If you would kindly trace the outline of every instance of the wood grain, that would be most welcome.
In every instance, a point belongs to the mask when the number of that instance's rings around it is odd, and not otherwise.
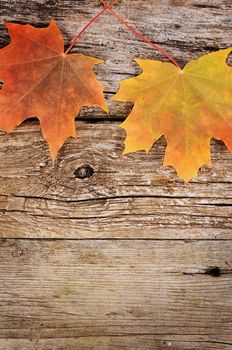
[[[152,350],[165,350],[169,349],[174,350],[231,350],[231,343],[221,342],[216,339],[211,341],[203,340],[208,338],[203,336],[198,337],[190,336],[184,337],[180,335],[168,335],[160,336],[146,335],[138,336],[134,335],[130,336],[126,335],[127,336],[89,336],[74,338],[45,339],[33,340],[11,339],[3,340],[1,346],[1,350],[19,350],[17,349],[30,350],[38,349],[41,350],[78,350],[113,350],[117,349],[124,350]]]
[[[213,239],[232,239],[232,156],[221,142],[212,142],[213,169],[203,168],[198,178],[186,185],[176,175],[174,169],[161,167],[165,146],[164,140],[160,140],[149,154],[139,152],[126,156],[122,156],[124,132],[117,124],[102,122],[91,124],[83,122],[77,122],[78,138],[67,142],[60,153],[55,165],[53,166],[38,126],[36,122],[27,122],[9,135],[0,134],[0,156],[2,160],[0,167],[1,186],[0,197],[0,236],[8,238],[24,237],[75,238],[120,238]],[[90,177],[80,178],[80,169],[87,165],[91,166],[92,172]]]
[[[82,108],[76,122],[78,138],[67,140],[53,166],[38,123],[35,119],[28,120],[9,134],[0,133],[0,259],[0,350],[199,350],[228,350],[232,348],[232,264],[231,255],[232,233],[232,156],[221,141],[211,140],[213,168],[202,167],[198,177],[187,184],[177,177],[174,169],[161,167],[166,145],[163,138],[157,142],[149,153],[139,152],[122,157],[125,134],[119,125],[128,115],[133,106],[129,103],[121,103],[109,101],[119,87],[119,80],[138,75],[141,71],[133,59],[137,57],[167,60],[130,33],[109,13],[105,13],[78,42],[72,51],[100,58],[106,61],[95,68],[95,73],[104,86],[104,92],[110,108],[109,116],[94,107]],[[133,0],[121,1],[113,8],[134,27],[170,53],[182,67],[189,61],[213,51],[231,46],[232,10],[231,0]],[[40,27],[47,26],[52,17],[56,20],[62,32],[67,48],[76,35],[102,7],[99,0],[0,0],[0,47],[5,46],[10,41],[3,20],[27,23]]]
[[[93,341],[93,348],[98,349],[98,342],[104,346],[109,342],[109,349],[118,349],[126,338],[126,348],[135,344],[137,335],[137,349],[141,349],[144,341],[146,345],[144,349],[152,349],[151,343],[158,349],[167,349],[170,341],[170,349],[206,348],[225,349],[232,345],[231,311],[232,301],[231,287],[232,267],[231,251],[232,242],[204,241],[187,242],[179,241],[93,241],[1,240],[0,255],[0,277],[3,282],[0,286],[0,339],[17,338],[24,345],[23,339],[37,340],[43,350],[45,339],[70,338],[66,344],[70,343],[71,349],[76,344],[84,342],[83,348],[88,348]],[[221,273],[213,273],[212,267],[217,267]],[[33,343],[26,343],[26,348],[31,349]],[[4,343],[5,348],[15,342]],[[224,261],[220,260],[223,251]],[[81,337],[87,337],[85,342]]]
[[[113,8],[134,27],[167,51],[183,66],[189,61],[211,52],[231,46],[232,14],[231,0],[156,0],[144,1],[132,0],[126,1],[120,0]],[[165,61],[166,57],[162,56],[150,46],[131,33],[110,14],[106,12],[96,23],[91,26],[82,38],[78,42],[73,49],[73,53],[77,52],[103,59],[106,63],[96,66],[95,71],[99,80],[103,83],[105,93],[110,109],[110,118],[118,120],[124,119],[128,114],[131,108],[131,104],[113,102],[108,99],[117,91],[119,86],[118,81],[137,75],[141,70],[133,60],[135,58],[160,59]],[[3,23],[4,19],[24,24],[29,23],[39,27],[47,26],[51,18],[54,18],[59,26],[65,41],[65,47],[69,46],[73,39],[80,31],[103,7],[99,0],[84,0],[80,1],[64,0],[14,0],[1,0],[0,13],[0,30],[1,34],[0,45],[4,46],[10,41]],[[99,109],[93,108],[84,108],[79,118],[86,119],[109,119],[107,115],[103,115]]]

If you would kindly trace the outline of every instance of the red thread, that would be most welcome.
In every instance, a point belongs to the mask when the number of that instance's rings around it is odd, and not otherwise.
[[[76,43],[85,32],[102,14],[108,10],[109,10],[114,17],[117,18],[120,23],[121,23],[142,40],[150,45],[155,49],[168,58],[177,68],[181,69],[181,68],[173,57],[172,57],[163,49],[149,40],[149,39],[144,36],[138,31],[133,28],[123,19],[115,12],[114,12],[111,7],[119,0],[115,0],[109,5],[106,4],[105,0],[100,0],[103,5],[105,6],[104,9],[97,14],[81,31],[76,37],[65,53],[66,54],[71,50]]]
[[[105,2],[104,5],[104,9],[97,14],[81,31],[75,38],[69,47],[66,51],[65,54],[67,54],[73,47],[80,38],[85,32],[95,21],[97,19],[105,12],[108,10],[111,10],[111,7],[119,0],[115,0],[109,5],[108,6]]]
[[[112,14],[113,16],[117,18],[119,22],[120,22],[141,39],[150,45],[155,49],[168,58],[177,68],[181,69],[181,68],[178,64],[175,59],[170,56],[166,51],[157,45],[153,43],[147,38],[141,34],[141,33],[134,29],[125,21],[116,13],[111,9],[111,4],[109,7],[104,0],[100,0],[105,7],[105,9],[109,10]]]

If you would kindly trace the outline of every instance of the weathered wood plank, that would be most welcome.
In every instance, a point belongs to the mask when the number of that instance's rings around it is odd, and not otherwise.
[[[54,169],[51,165],[46,145],[43,141],[37,124],[28,122],[8,136],[1,134],[0,195],[0,236],[5,237],[64,237],[75,238],[98,237],[189,238],[214,238],[231,239],[231,156],[220,143],[213,143],[213,158],[215,162],[213,169],[203,169],[199,178],[186,185],[178,179],[172,169],[163,169],[161,165],[165,147],[163,142],[158,143],[150,154],[146,155],[142,152],[122,158],[124,132],[115,124],[89,124],[79,123],[78,140],[69,140],[61,151]],[[230,1],[215,1],[213,5],[207,1],[153,1],[147,3],[135,1],[128,2],[122,1],[114,7],[134,25],[150,37],[154,38],[153,23],[157,32],[157,43],[163,45],[182,64],[205,53],[231,45],[231,19],[232,7]],[[161,58],[151,48],[123,29],[119,23],[109,14],[105,14],[86,34],[78,43],[74,50],[108,60],[104,64],[99,66],[96,71],[105,86],[106,95],[111,96],[118,88],[117,80],[138,74],[138,69],[132,61],[133,57]],[[66,46],[80,29],[102,8],[100,1],[34,1],[1,1],[0,18],[38,25],[47,25],[51,16],[56,19],[64,35]],[[106,116],[92,107],[80,116],[86,119],[123,119],[128,113],[131,106],[123,104],[111,103],[111,116]],[[90,163],[94,170],[93,176],[83,180],[75,178],[74,173],[79,167]],[[8,39],[5,28],[1,24],[1,45],[7,45]],[[136,21],[141,18],[141,12],[143,21],[141,28]]]
[[[61,151],[54,167],[49,157],[47,147],[42,138],[38,124],[34,122],[24,124],[9,135],[0,134],[0,178],[0,236],[5,237],[40,237],[79,238],[96,237],[108,238],[112,237],[131,238],[159,238],[208,239],[213,238],[232,239],[232,156],[221,142],[212,142],[213,169],[203,168],[199,177],[187,185],[178,178],[172,168],[162,168],[162,160],[165,148],[164,140],[160,141],[149,154],[141,152],[122,157],[124,132],[117,124],[107,123],[87,124],[83,122],[77,122],[78,138],[67,142]],[[92,170],[85,179],[77,178],[86,175],[81,166],[89,164]]]
[[[159,141],[148,155],[143,152],[121,157],[125,134],[114,121],[124,120],[132,105],[108,101],[111,110],[109,116],[94,108],[84,108],[78,117],[90,123],[77,122],[78,138],[66,141],[53,168],[37,122],[26,122],[9,135],[0,134],[0,237],[59,237],[63,240],[0,240],[0,350],[69,350],[132,350],[194,350],[226,350],[232,347],[231,247],[232,241],[232,157],[221,142],[212,141],[213,169],[203,168],[198,178],[186,185],[177,177],[173,169],[161,167],[165,148],[164,140]],[[115,9],[135,27],[162,46],[183,65],[190,60],[217,49],[231,46],[232,8],[230,0],[152,0],[148,2],[131,0],[119,2]],[[140,68],[132,61],[134,57],[164,59],[148,46],[129,33],[110,14],[105,14],[76,45],[74,51],[105,59],[105,63],[96,67],[96,74],[103,84],[107,100],[118,90],[118,81],[138,74]],[[102,7],[99,0],[80,1],[64,0],[1,0],[0,18],[40,26],[47,25],[51,17],[56,19],[64,36],[66,48],[75,35]],[[5,27],[1,24],[0,46],[6,45],[9,40]],[[113,240],[87,240],[90,238],[105,238]],[[77,241],[65,240],[65,238],[82,239]],[[131,240],[116,240],[114,238],[126,238]]]
[[[67,338],[61,339],[42,339],[32,340],[12,339],[2,340],[0,347],[1,350],[16,350],[20,349],[27,350],[32,350],[36,349],[43,350],[91,350],[135,350],[168,350],[166,349],[175,350],[231,350],[231,343],[221,342],[215,339],[211,341],[204,340],[205,336],[197,337],[191,336],[191,341],[189,336],[161,335],[157,336],[149,335],[145,336],[128,335],[124,336],[92,336],[80,337],[71,339]]]
[[[30,344],[22,339],[37,340],[42,349],[50,344],[58,344],[55,340],[45,340],[53,338],[68,338],[60,341],[60,347],[70,344],[71,349],[77,344],[84,349],[93,344],[93,349],[97,349],[98,342],[104,346],[109,342],[109,349],[128,349],[130,344],[136,349],[168,349],[168,341],[171,349],[220,349],[229,349],[232,343],[232,325],[231,320],[232,302],[231,283],[232,275],[231,242],[199,241],[189,242],[175,241],[77,241],[16,240],[0,240],[0,339],[18,338],[21,345],[25,344],[25,349],[31,349],[34,343]],[[3,341],[3,349],[15,349],[16,341]],[[71,338],[87,337],[81,340]]]
[[[215,50],[231,46],[232,14],[231,0],[216,0],[212,1],[204,0],[157,0],[143,1],[131,0],[129,1],[121,1],[113,8],[118,12],[133,26],[168,51],[182,66],[188,61]],[[77,43],[73,51],[100,58],[106,61],[104,64],[97,66],[95,70],[98,77],[103,83],[107,99],[118,90],[118,81],[138,74],[141,70],[133,60],[135,57],[167,60],[161,56],[152,48],[127,30],[109,13],[105,13],[88,31]],[[100,0],[86,0],[82,1],[62,0],[33,0],[29,2],[25,0],[1,0],[0,13],[1,30],[0,45],[4,47],[9,41],[6,29],[3,24],[4,19],[21,23],[28,23],[38,26],[46,26],[52,17],[56,20],[62,32],[67,47],[78,33],[102,7]],[[111,118],[121,119],[126,117],[130,109],[130,105],[109,101]],[[110,118],[93,108],[86,108],[80,116],[86,119],[99,118]]]

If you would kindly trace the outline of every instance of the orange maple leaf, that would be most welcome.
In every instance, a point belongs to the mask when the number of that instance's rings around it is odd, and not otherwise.
[[[126,130],[127,136],[125,143],[125,153],[143,150],[149,151],[155,141],[163,135],[167,142],[167,147],[164,162],[164,166],[172,165],[186,182],[197,175],[199,168],[203,165],[211,166],[210,143],[212,137],[223,140],[232,153],[232,69],[226,64],[226,60],[232,48],[228,48],[202,57],[187,64],[183,70],[170,63],[164,63],[153,60],[134,60],[143,68],[143,73],[136,77],[121,82],[120,88],[113,100],[134,102],[134,106],[130,115],[121,126]]]
[[[30,25],[23,25],[10,23],[6,23],[11,39],[10,44],[0,50],[0,78],[5,83],[0,93],[0,129],[8,132],[18,125],[26,119],[33,116],[37,116],[40,121],[43,135],[49,145],[51,155],[53,160],[56,158],[57,153],[67,138],[76,136],[75,127],[75,117],[78,113],[81,107],[89,105],[97,105],[107,112],[107,107],[104,99],[102,86],[98,83],[92,70],[94,65],[102,62],[101,60],[80,54],[70,54],[68,55],[64,53],[64,42],[59,30],[54,20],[51,20],[50,25],[46,28],[36,28]]]

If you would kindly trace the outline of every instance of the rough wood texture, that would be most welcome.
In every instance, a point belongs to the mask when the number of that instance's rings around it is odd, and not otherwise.
[[[177,60],[180,65],[184,66],[188,61],[210,52],[231,46],[232,14],[231,0],[152,0],[148,1],[138,0],[120,0],[113,8],[134,27],[166,50]],[[75,46],[72,52],[78,52],[105,60],[104,64],[97,66],[95,70],[99,80],[103,82],[107,99],[118,90],[118,81],[138,74],[141,68],[132,60],[136,57],[167,60],[149,46],[127,30],[109,13],[105,13],[85,34]],[[47,26],[52,17],[56,20],[64,37],[66,47],[68,47],[76,35],[89,21],[95,15],[103,8],[99,0],[82,0],[76,1],[66,0],[12,0],[1,0],[0,11],[1,22],[0,27],[1,34],[0,45],[5,45],[9,40],[6,29],[3,23],[3,19],[20,23],[29,23],[36,26]],[[131,105],[109,101],[110,108],[110,118],[118,120],[127,117]],[[103,115],[101,111],[87,107],[80,117],[86,119],[108,119],[109,116]]]
[[[37,123],[27,123],[8,135],[0,135],[0,156],[2,161],[0,165],[1,186],[0,207],[0,233],[2,237],[14,237],[103,238],[143,238],[226,239],[232,239],[232,156],[221,142],[213,142],[212,149],[215,166],[211,169],[204,168],[197,179],[186,185],[177,177],[173,168],[166,169],[161,166],[164,150],[164,140],[158,143],[148,156],[142,151],[122,158],[124,132],[115,123],[106,123],[88,124],[84,122],[77,122],[79,138],[68,141],[60,153],[55,166],[53,167]],[[94,171],[93,175],[82,180],[80,168],[88,163]]]
[[[128,114],[133,105],[113,102],[108,99],[118,90],[118,81],[139,74],[139,69],[132,59],[136,57],[165,59],[122,27],[111,15],[106,13],[80,40],[73,51],[87,54],[106,60],[104,64],[97,66],[95,72],[104,85],[104,91],[110,107],[110,116],[95,108],[83,108],[77,120],[78,138],[66,141],[53,168],[37,120],[31,120],[24,123],[9,135],[0,132],[0,304],[0,350],[168,350],[228,350],[232,348],[232,262],[231,258],[232,224],[232,156],[221,141],[212,140],[213,169],[202,167],[198,178],[186,185],[176,175],[172,168],[163,168],[162,163],[165,147],[165,139],[158,141],[149,154],[141,152],[122,157],[124,132],[118,125]],[[136,28],[167,50],[183,66],[188,61],[215,50],[231,46],[232,10],[231,0],[129,0],[122,0],[113,8]],[[6,45],[9,41],[2,19],[46,27],[52,16],[61,28],[67,48],[73,38],[102,7],[99,0],[80,1],[64,0],[0,0],[0,46]]]
[[[137,344],[136,349],[153,349],[151,345],[158,349],[168,349],[167,341],[173,349],[210,349],[210,345],[218,349],[223,345],[232,347],[232,325],[230,321],[231,313],[229,307],[232,301],[231,288],[232,260],[231,255],[232,241],[197,241],[193,242],[173,241],[83,241],[56,241],[34,240],[29,245],[27,240],[2,240],[0,251],[0,278],[7,276],[4,285],[0,285],[0,297],[2,301],[0,308],[0,338],[37,339],[38,344],[44,344],[44,339],[86,337],[88,342],[83,345],[94,343],[93,349],[101,349],[100,344],[109,344],[109,349],[120,349],[124,341],[128,349],[139,340],[148,344],[144,347]],[[72,346],[83,343],[82,339],[72,340]],[[101,336],[95,344],[95,337]],[[220,259],[223,251],[223,263]],[[219,270],[211,268],[217,265]],[[6,347],[8,342],[2,342]]]

